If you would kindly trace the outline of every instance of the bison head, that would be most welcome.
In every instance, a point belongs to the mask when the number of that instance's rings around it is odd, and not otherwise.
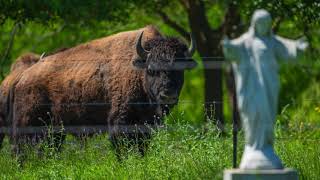
[[[191,57],[195,50],[195,46],[194,42],[191,37],[191,45],[189,49],[186,45],[176,38],[171,38],[159,37],[149,40],[145,42],[145,48],[142,47],[141,40],[143,35],[143,31],[138,38],[136,45],[136,51],[139,57],[133,61],[133,64],[136,68],[144,70],[145,77],[144,78],[144,85],[148,95],[157,103],[162,105],[160,106],[167,105],[170,107],[174,105],[178,102],[178,98],[182,87],[184,82],[184,70],[189,69],[195,68],[197,64]]]

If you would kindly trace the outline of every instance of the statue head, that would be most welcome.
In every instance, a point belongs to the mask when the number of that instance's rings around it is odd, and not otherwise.
[[[272,31],[272,20],[271,16],[269,12],[263,9],[259,9],[254,12],[251,22],[251,28],[253,28],[255,34],[261,36],[266,36],[271,35]]]

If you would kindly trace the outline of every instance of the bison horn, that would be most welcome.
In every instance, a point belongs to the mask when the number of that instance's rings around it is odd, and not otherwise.
[[[191,42],[190,41],[190,46],[188,50],[187,55],[190,57],[192,57],[196,49],[196,44],[195,39],[193,34],[191,32],[190,36]]]
[[[142,31],[141,33],[136,44],[136,51],[137,53],[140,57],[141,58],[145,60],[147,59],[147,56],[149,52],[145,50],[142,46],[142,41],[141,43],[142,39],[143,33]]]

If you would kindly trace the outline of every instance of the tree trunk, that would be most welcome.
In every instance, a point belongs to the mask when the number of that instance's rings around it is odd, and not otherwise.
[[[223,56],[220,49],[220,40],[222,36],[221,32],[212,30],[206,17],[204,3],[200,0],[183,0],[182,2],[188,14],[188,18],[191,30],[196,39],[197,50],[202,58],[204,64],[205,88],[205,97],[206,119],[210,120],[214,120],[217,124],[219,129],[223,130],[224,119],[223,119],[222,88],[222,71],[221,67],[214,68],[208,66],[208,62],[215,61],[222,61],[219,57]]]
[[[243,31],[244,26],[241,22],[241,18],[239,13],[238,8],[235,4],[231,2],[228,6],[228,10],[225,16],[225,18],[224,22],[221,26],[220,28],[222,32],[230,38],[235,38],[239,36]],[[225,73],[226,79],[227,88],[229,97],[232,107],[233,113],[232,112],[233,124],[233,131],[238,131],[240,128],[241,124],[240,120],[240,116],[237,104],[236,89],[234,73],[232,68],[230,68],[230,70]]]
[[[4,66],[6,62],[9,58],[10,54],[14,41],[15,36],[18,29],[20,25],[20,22],[17,22],[13,27],[10,34],[10,37],[7,47],[2,55],[0,63],[0,76],[1,80],[3,80],[5,76],[4,73]]]

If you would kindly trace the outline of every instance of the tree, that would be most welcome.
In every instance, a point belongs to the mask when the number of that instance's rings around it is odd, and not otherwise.
[[[66,1],[62,0],[57,0],[53,1],[49,0],[35,0],[31,2],[26,0],[1,0],[0,3],[1,8],[0,13],[0,24],[3,24],[7,19],[11,19],[15,21],[24,22],[31,21],[35,21],[43,23],[49,23],[56,20],[62,20],[68,23],[74,24],[83,22],[88,23],[99,21],[125,21],[128,15],[133,8],[132,3],[134,2],[133,0],[121,1],[114,0],[102,1],[98,1],[70,0]]]
[[[8,19],[14,20],[16,23],[32,21],[48,24],[55,21],[62,21],[66,24],[93,24],[100,21],[125,23],[129,20],[128,17],[134,10],[139,12],[143,11],[157,19],[161,19],[166,24],[177,32],[186,39],[189,39],[189,34],[191,31],[196,38],[197,48],[205,67],[204,73],[205,85],[205,95],[206,109],[209,119],[216,119],[219,125],[223,125],[223,104],[222,106],[223,89],[222,85],[223,79],[223,70],[219,66],[212,68],[212,63],[220,65],[223,61],[220,42],[224,35],[231,37],[235,37],[244,31],[244,24],[243,20],[248,23],[252,13],[257,8],[265,8],[270,11],[275,20],[274,29],[277,30],[282,22],[289,20],[293,22],[302,29],[304,34],[310,39],[313,39],[310,32],[314,25],[319,25],[319,13],[320,7],[319,3],[300,0],[283,1],[275,0],[260,0],[256,1],[240,0],[241,1],[231,0],[226,1],[220,0],[178,0],[174,1],[166,0],[152,0],[148,1],[142,0],[128,0],[124,1],[110,0],[106,2],[96,1],[71,0],[67,1],[59,0],[55,1],[45,0],[35,0],[31,2],[24,0],[8,1],[4,0],[0,0],[0,25]],[[226,78],[230,88],[229,92],[234,98],[234,84],[231,72]],[[213,25],[210,18],[214,18],[218,23]],[[181,6],[182,12],[174,13]],[[210,114],[212,108],[215,112]],[[215,7],[214,11],[210,7]]]
[[[144,9],[149,10],[149,12],[156,12],[167,25],[174,29],[185,38],[189,38],[188,28],[196,38],[197,42],[197,49],[204,63],[205,69],[204,73],[205,83],[205,94],[206,110],[208,113],[213,105],[215,112],[213,117],[211,116],[208,118],[217,120],[218,125],[223,123],[223,112],[222,99],[222,79],[223,71],[221,67],[217,68],[213,68],[209,66],[213,60],[218,66],[223,61],[220,43],[224,35],[234,38],[244,31],[244,24],[241,19],[246,20],[248,27],[250,17],[255,9],[264,8],[270,11],[274,18],[274,29],[276,32],[283,21],[289,20],[301,28],[304,35],[312,42],[311,29],[319,24],[320,16],[319,12],[320,8],[320,3],[310,1],[296,0],[289,1],[269,0],[248,1],[244,0],[237,1],[233,0],[225,1],[186,0],[170,1],[160,4],[156,3],[159,1],[154,0],[153,5],[149,3]],[[208,15],[210,6],[216,6],[224,12],[223,19],[218,26],[214,27],[209,23]],[[234,79],[232,71],[226,75],[229,92],[233,101],[234,113],[234,118],[239,122],[239,114],[236,108],[236,104]],[[170,16],[170,10],[165,10],[169,7],[175,11],[180,4],[183,7],[188,19],[187,26],[182,26],[183,22],[175,20],[176,18]],[[217,11],[213,16],[220,16]],[[218,102],[216,105],[214,102]]]
[[[46,1],[39,0],[35,0],[31,2],[26,0],[0,0],[0,26],[4,24],[7,20],[14,21],[10,34],[11,34],[6,46],[0,51],[0,75],[2,80],[4,77],[4,66],[9,59],[11,59],[10,52],[14,42],[15,35],[23,23],[34,22],[49,25],[58,21],[63,21],[65,25],[85,24],[89,24],[93,25],[97,22],[104,21],[118,21],[125,22],[129,13],[133,8],[131,1],[124,1],[110,0],[105,2],[99,1],[85,1],[71,0],[67,1],[59,0],[55,1],[45,0]]]
[[[166,24],[174,29],[186,39],[189,39],[189,33],[187,29],[191,29],[190,30],[196,39],[197,50],[200,55],[204,65],[205,91],[205,105],[206,113],[209,119],[216,120],[218,126],[221,130],[224,124],[223,111],[223,103],[222,105],[223,94],[222,77],[223,73],[222,66],[223,58],[220,43],[221,40],[224,35],[228,35],[234,38],[240,32],[241,26],[241,21],[239,12],[235,3],[231,1],[227,2],[220,1],[213,2],[198,0],[181,0],[177,2],[173,1],[174,2],[167,2],[164,7],[158,4],[153,6],[149,4],[148,5],[149,10],[156,12]],[[180,5],[182,6],[187,15],[188,23],[188,27],[184,27],[170,17],[169,13],[165,12],[165,8],[169,6],[176,7]],[[217,27],[213,28],[208,19],[207,15],[207,11],[210,6],[219,6],[220,9],[226,9],[223,22]],[[233,82],[232,73],[228,81],[232,87]],[[230,91],[232,95],[234,95],[234,91],[231,87]],[[211,113],[213,109],[214,113]]]

